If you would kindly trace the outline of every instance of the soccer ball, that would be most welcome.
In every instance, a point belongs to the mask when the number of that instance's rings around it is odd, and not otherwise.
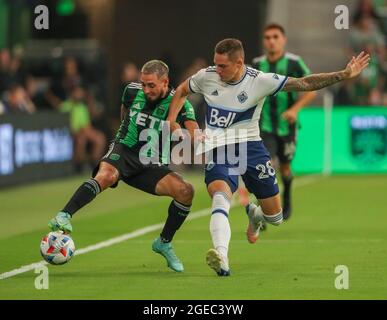
[[[75,246],[73,241],[71,237],[67,234],[61,232],[55,231],[57,232],[51,232],[47,235],[42,238],[40,245],[40,252],[44,260],[51,264],[55,265],[59,265],[67,263],[73,256],[75,251]]]

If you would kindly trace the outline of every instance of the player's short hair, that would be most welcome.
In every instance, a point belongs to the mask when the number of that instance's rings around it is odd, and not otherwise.
[[[150,60],[144,64],[141,70],[142,74],[156,74],[158,78],[165,76],[169,77],[168,76],[169,72],[169,68],[166,63],[160,60]]]
[[[266,30],[276,29],[280,31],[284,36],[285,34],[285,30],[283,26],[277,23],[270,23],[268,24],[264,27],[263,33],[264,32],[268,31]]]
[[[215,53],[220,54],[226,54],[233,60],[239,56],[240,56],[244,59],[245,56],[244,51],[243,45],[241,41],[237,39],[232,38],[228,38],[223,40],[222,40],[216,44],[215,49]]]

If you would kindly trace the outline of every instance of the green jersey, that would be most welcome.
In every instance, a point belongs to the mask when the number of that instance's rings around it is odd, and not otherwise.
[[[298,97],[297,92],[289,92],[281,91],[275,96],[268,96],[265,101],[262,110],[260,120],[260,130],[263,132],[268,132],[280,136],[287,136],[295,134],[296,124],[290,125],[286,120],[281,117],[281,114],[294,104]],[[281,58],[274,62],[269,62],[266,56],[263,56],[253,59],[252,65],[254,68],[264,72],[268,72],[293,77],[302,77],[311,73],[301,57],[290,53],[285,53]]]
[[[166,97],[153,102],[148,101],[142,89],[141,84],[135,83],[131,83],[125,87],[122,97],[122,103],[126,110],[126,114],[116,135],[115,141],[123,144],[136,152],[141,152],[141,154],[150,157],[158,156],[161,163],[165,164],[169,162],[170,148],[170,136],[169,131],[166,131],[165,121],[168,115],[169,107],[174,91],[171,87]],[[177,120],[183,127],[185,121],[189,120],[196,121],[194,109],[190,102],[187,99],[179,114]]]

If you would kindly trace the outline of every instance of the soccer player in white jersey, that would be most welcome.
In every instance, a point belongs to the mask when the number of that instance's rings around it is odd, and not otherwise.
[[[203,95],[207,104],[205,148],[211,150],[213,155],[206,166],[205,177],[208,192],[212,199],[212,215],[210,221],[210,230],[214,248],[208,251],[206,257],[207,264],[220,276],[230,276],[228,257],[228,249],[231,236],[231,231],[228,219],[232,194],[237,190],[238,174],[241,176],[249,192],[254,194],[260,206],[251,203],[245,207],[249,219],[247,237],[258,237],[262,221],[278,226],[283,220],[280,197],[275,172],[270,163],[270,157],[261,140],[258,123],[264,101],[267,96],[274,95],[280,91],[313,91],[356,76],[369,64],[370,56],[363,52],[351,59],[344,70],[330,73],[313,74],[300,78],[293,78],[270,73],[264,73],[244,65],[244,50],[241,42],[237,39],[224,39],[217,44],[214,51],[214,66],[201,70],[185,81],[178,87],[170,105],[168,119],[172,131],[179,129],[176,118],[189,93],[199,93]],[[237,173],[232,170],[239,166],[229,159],[230,148],[243,159],[242,150],[247,150],[247,169],[243,172]]]

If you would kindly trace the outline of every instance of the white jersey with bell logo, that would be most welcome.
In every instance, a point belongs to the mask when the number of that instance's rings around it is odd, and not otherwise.
[[[219,76],[216,72],[216,67],[212,66],[199,71],[189,79],[189,88],[194,93],[199,93],[203,95],[207,106],[206,114],[205,147],[202,152],[224,145],[244,142],[249,141],[260,141],[259,120],[265,97],[271,95],[277,94],[283,87],[287,81],[287,77],[271,73],[264,73],[250,67],[245,66],[245,73],[239,81],[234,83],[230,83],[221,81]]]

